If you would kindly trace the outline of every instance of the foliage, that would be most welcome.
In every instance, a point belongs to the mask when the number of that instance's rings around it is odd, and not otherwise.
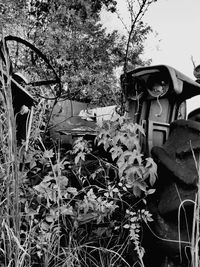
[[[125,117],[121,116],[116,120],[111,120],[111,122],[105,122],[105,128],[102,129],[98,137],[99,138],[98,145],[103,144],[105,150],[109,150],[111,154],[112,158],[116,165],[119,171],[118,172],[120,180],[120,185],[122,185],[125,190],[131,189],[133,190],[133,194],[137,197],[141,196],[141,193],[144,192],[148,195],[148,183],[144,180],[148,179],[151,186],[155,183],[157,170],[156,165],[150,157],[145,159],[141,153],[139,142],[139,135],[144,135],[143,129],[140,125],[134,124],[131,120],[127,120]]]
[[[147,223],[153,221],[152,216],[147,210],[141,209],[143,210],[137,210],[137,212],[135,212],[128,210],[126,212],[128,215],[128,219],[129,223],[124,225],[125,230],[126,229],[129,229],[130,233],[130,239],[133,240],[135,246],[135,250],[137,251],[138,256],[142,263],[142,259],[144,255],[144,251],[145,252],[143,247],[141,247],[140,240],[140,236],[139,236],[141,228],[141,222],[145,221],[143,222]]]
[[[119,83],[115,75],[116,68],[121,67],[126,60],[131,68],[137,65],[142,65],[148,63],[142,61],[141,56],[144,49],[143,43],[151,28],[143,24],[139,16],[134,27],[134,33],[130,33],[130,40],[115,31],[108,34],[103,27],[100,20],[100,12],[104,6],[110,12],[116,12],[116,2],[112,0],[105,0],[85,1],[79,0],[73,1],[59,0],[36,0],[32,1],[24,0],[18,1],[10,0],[8,1],[0,1],[2,16],[2,25],[4,25],[4,35],[11,34],[25,38],[38,47],[50,60],[53,64],[62,81],[63,89],[63,97],[75,100],[88,102],[92,105],[96,104],[103,106],[115,104],[120,102],[120,94]],[[31,63],[31,56],[27,56],[22,58],[25,60],[24,65],[20,67],[25,71],[28,62]],[[128,41],[129,52],[127,55],[126,47]],[[18,50],[14,53],[20,57]],[[148,6],[145,3],[144,7]],[[145,8],[141,10],[144,12]]]
[[[117,8],[117,5],[115,11],[119,19],[122,23],[126,32],[126,37],[125,44],[126,44],[124,57],[123,64],[123,72],[125,73],[129,70],[135,68],[139,66],[147,65],[151,63],[151,59],[146,61],[141,58],[144,51],[144,42],[147,38],[148,35],[152,30],[150,26],[143,22],[143,18],[152,4],[158,0],[124,0],[125,4],[127,8],[127,12],[129,20],[123,16]]]
[[[77,4],[72,5],[71,1],[59,1],[59,3],[52,1],[50,8],[46,16],[46,23],[40,27],[38,26],[33,29],[30,35],[36,45],[45,53],[47,50],[51,60],[59,71],[64,85],[66,89],[65,96],[73,99],[96,103],[102,95],[105,100],[110,98],[103,92],[108,92],[108,88],[115,88],[114,84],[116,84],[113,72],[113,67],[117,65],[118,58],[117,53],[119,49],[120,38],[116,32],[108,35],[105,32],[100,23],[97,11],[94,11],[90,1],[81,1],[80,7],[77,2]],[[107,104],[102,98],[102,104]]]
[[[142,249],[138,230],[133,229],[140,229],[142,222],[150,223],[151,217],[145,207],[145,199],[146,195],[153,193],[150,183],[153,184],[156,170],[154,162],[142,157],[137,136],[143,132],[140,126],[132,124],[127,118],[118,117],[110,122],[106,122],[101,128],[97,137],[98,146],[94,149],[89,142],[81,138],[76,141],[72,150],[61,154],[61,150],[54,148],[46,148],[40,136],[41,132],[37,130],[37,135],[32,130],[28,149],[24,151],[25,143],[15,152],[15,162],[18,167],[18,184],[12,178],[14,169],[10,168],[13,163],[8,154],[1,162],[1,218],[0,222],[1,228],[1,266],[129,266],[126,257],[127,251],[131,243],[135,246],[140,261],[142,261]],[[9,146],[4,128],[3,119],[7,114],[5,108],[1,123],[1,129],[3,133],[1,143],[7,150]],[[37,122],[33,121],[33,129],[40,129]],[[38,111],[42,115],[43,109],[38,107]],[[16,207],[18,211],[18,216],[16,216]],[[39,114],[34,119],[38,120]]]
[[[40,99],[36,105],[29,139],[24,141],[17,148],[16,137],[16,127],[13,113],[10,80],[5,81],[1,76],[1,109],[0,126],[1,136],[0,181],[1,185],[0,196],[1,209],[0,224],[1,229],[0,252],[0,258],[1,266],[130,266],[125,257],[130,253],[131,245],[136,249],[137,259],[142,263],[142,247],[138,230],[142,228],[142,222],[149,223],[151,219],[146,207],[146,196],[155,192],[152,188],[156,178],[156,166],[152,159],[145,159],[141,152],[139,144],[139,135],[143,134],[142,128],[124,117],[113,118],[110,122],[106,122],[98,131],[96,142],[92,145],[82,138],[75,141],[72,151],[62,151],[56,146],[47,147],[41,137],[45,129],[48,106],[48,102]],[[114,1],[96,1],[97,6],[92,8],[91,1],[78,1],[83,5],[70,8],[72,1],[51,1],[49,5],[45,5],[46,1],[33,1],[35,10],[26,19],[27,1],[15,1],[9,0],[2,8],[12,16],[4,18],[9,29],[22,15],[24,23],[18,30],[43,49],[52,55],[53,64],[59,68],[63,83],[67,82],[68,88],[65,97],[71,96],[75,97],[82,94],[82,99],[90,98],[97,102],[105,96],[105,100],[109,95],[107,89],[111,87],[115,91],[112,74],[114,66],[121,63],[124,53],[123,43],[119,41],[117,31],[107,36],[98,21],[98,13],[103,3],[113,10]],[[16,13],[20,5],[22,14]],[[87,8],[84,16],[81,12]]]
[[[81,185],[80,189],[71,186],[69,179],[62,175],[58,176],[57,170],[64,169],[63,165],[68,164],[64,161],[57,166],[57,164],[53,165],[52,169],[55,173],[50,176],[46,176],[40,184],[34,187],[41,197],[45,198],[47,208],[50,208],[46,215],[46,221],[55,224],[58,218],[58,214],[70,217],[70,221],[74,228],[74,231],[79,231],[80,228],[91,222],[95,223],[95,228],[92,232],[92,240],[89,242],[95,242],[104,232],[110,239],[113,234],[114,229],[120,224],[126,223],[124,222],[114,222],[114,215],[119,208],[123,199],[124,195],[129,195],[133,200],[144,192],[143,197],[154,192],[154,190],[148,188],[146,181],[150,177],[150,183],[153,184],[156,174],[155,164],[149,160],[143,161],[139,149],[138,138],[137,134],[139,130],[142,131],[141,127],[132,124],[124,118],[120,118],[109,123],[106,123],[97,138],[99,144],[104,144],[105,149],[108,150],[114,160],[119,159],[114,163],[110,163],[99,157],[97,159],[98,161],[97,167],[86,175],[84,163],[88,155],[96,158],[96,156],[92,154],[92,150],[88,143],[81,138],[75,142],[73,153],[75,155],[74,162],[74,172],[78,178]],[[144,221],[151,221],[148,211],[137,211],[137,223]],[[133,230],[130,230],[130,237],[139,248],[139,235],[133,236]],[[135,201],[128,205],[131,210],[137,209],[134,205]],[[130,211],[128,220],[133,221],[133,213]],[[114,168],[115,172],[113,177],[109,171]],[[107,126],[111,129],[111,133],[107,130]],[[109,227],[111,232],[107,232]],[[90,240],[90,236],[86,237]],[[125,229],[127,224],[124,224]],[[121,151],[123,148],[124,152]],[[94,232],[97,236],[95,237]]]
[[[108,35],[100,24],[99,15],[102,5],[106,6],[110,10],[114,10],[115,2],[110,0],[108,1],[65,1],[61,0],[57,1],[22,1],[21,5],[24,7],[19,10],[19,6],[15,4],[15,1],[10,0],[3,8],[2,12],[4,12],[3,25],[5,25],[4,34],[11,34],[16,25],[19,25],[18,29],[13,31],[18,35],[27,39],[38,47],[43,53],[47,55],[55,67],[61,78],[63,86],[63,96],[72,99],[96,103],[101,105],[114,104],[111,100],[119,89],[116,79],[114,75],[113,71],[119,64],[122,47],[122,39],[116,31]],[[12,21],[16,22],[12,28]],[[15,55],[21,56],[17,51]],[[21,25],[19,19],[24,22]],[[115,104],[118,98],[114,98]],[[24,58],[25,61],[31,57]],[[27,61],[22,64],[27,65]],[[24,66],[20,66],[25,70]]]

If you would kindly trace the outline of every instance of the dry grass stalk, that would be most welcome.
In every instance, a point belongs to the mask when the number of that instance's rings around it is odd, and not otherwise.
[[[191,267],[198,267],[200,266],[199,253],[199,234],[200,234],[199,230],[200,214],[199,215],[200,209],[200,155],[198,155],[198,159],[195,157],[194,152],[192,149],[193,156],[198,174],[198,181],[197,188],[198,188],[195,199],[194,205],[193,224],[192,232],[191,247]]]
[[[0,62],[1,82],[2,109],[3,113],[0,119],[4,118],[1,122],[1,138],[2,150],[1,169],[3,170],[4,190],[4,196],[2,196],[6,202],[5,208],[2,214],[1,226],[3,231],[5,230],[4,234],[5,238],[5,253],[7,254],[5,258],[8,258],[16,264],[18,260],[19,253],[20,235],[20,219],[19,196],[19,175],[17,155],[16,127],[15,122],[14,112],[12,102],[11,82],[10,71],[10,64],[9,59],[4,41],[2,49],[3,49],[5,57],[5,63],[2,59]],[[5,224],[10,230],[12,224],[12,236],[5,228]]]

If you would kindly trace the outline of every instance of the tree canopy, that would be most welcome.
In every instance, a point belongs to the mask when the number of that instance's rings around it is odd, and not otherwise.
[[[119,84],[113,71],[118,67],[123,66],[126,56],[131,67],[144,64],[140,56],[142,55],[144,49],[143,42],[151,29],[141,21],[134,26],[134,32],[129,39],[129,53],[126,54],[127,37],[123,36],[117,31],[108,34],[103,27],[100,20],[100,13],[103,7],[110,12],[116,12],[116,1],[112,0],[18,0],[20,1],[10,0],[6,1],[0,0],[1,23],[3,27],[4,34],[11,34],[20,36],[28,40],[43,52],[50,60],[62,80],[63,88],[63,97],[75,100],[84,101],[92,104],[104,106],[118,102],[119,88]]]

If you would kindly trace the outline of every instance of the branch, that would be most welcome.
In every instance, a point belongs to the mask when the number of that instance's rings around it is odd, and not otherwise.
[[[142,17],[143,17],[149,6],[149,5],[158,0],[142,0],[142,2],[139,0],[137,0],[137,4],[139,5],[139,9],[137,15],[134,14],[136,14],[133,10],[133,4],[135,1],[136,0],[132,0],[130,3],[131,0],[127,0],[127,2],[129,9],[131,6],[130,16],[131,14],[131,28],[129,33],[128,38],[126,49],[125,58],[123,69],[124,75],[123,80],[124,78],[124,89],[125,93],[127,90],[126,73],[127,75],[128,58],[129,48],[131,40],[132,35],[138,21],[140,21]],[[123,114],[124,114],[125,110],[125,101],[123,92],[121,95],[121,104],[120,113]]]
[[[135,28],[136,24],[144,15],[151,2],[151,0],[149,3],[149,0],[143,0],[143,1],[140,5],[139,11],[138,12],[132,23],[130,32],[129,33],[127,44],[125,57],[124,68],[123,68],[125,75],[127,71],[128,56],[129,48],[132,35],[133,32]],[[139,4],[139,1],[138,2]]]
[[[129,34],[129,30],[121,17],[118,11],[115,11],[116,14],[119,20],[120,20],[128,34]]]

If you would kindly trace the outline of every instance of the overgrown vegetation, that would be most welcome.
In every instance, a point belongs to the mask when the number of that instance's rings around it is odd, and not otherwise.
[[[153,219],[147,208],[146,198],[155,192],[153,187],[156,180],[156,165],[151,158],[145,158],[141,151],[139,137],[144,134],[142,127],[134,123],[126,117],[117,115],[97,128],[96,138],[90,141],[80,138],[76,140],[71,150],[64,150],[59,144],[46,143],[46,136],[49,102],[45,99],[38,99],[31,125],[31,133],[27,127],[28,139],[17,145],[15,118],[12,103],[11,84],[9,68],[10,62],[6,57],[6,65],[0,64],[1,75],[3,69],[7,74],[8,80],[2,74],[0,96],[1,103],[0,122],[0,140],[1,144],[0,161],[0,202],[1,206],[0,227],[1,231],[0,250],[0,266],[78,266],[107,266],[112,267],[133,266],[144,266],[143,259],[145,251],[142,245],[143,224],[150,224]],[[1,11],[10,13],[0,20],[6,22],[5,32],[10,32],[14,21],[23,21],[17,31],[40,48],[49,56],[60,76],[62,84],[62,100],[66,98],[79,100],[101,105],[116,104],[119,100],[120,91],[114,73],[116,67],[123,66],[125,75],[129,68],[146,63],[140,59],[144,48],[143,43],[151,28],[142,23],[142,17],[151,3],[156,2],[151,0],[135,1],[127,1],[131,17],[131,26],[127,38],[115,32],[107,35],[99,21],[99,12],[104,4],[111,12],[115,12],[115,1],[41,1],[7,1],[6,5],[0,0]],[[30,67],[29,76],[42,76],[40,72],[34,72],[29,65],[36,64],[37,58],[24,49],[17,48],[10,59],[21,67],[20,71],[25,72]],[[194,206],[195,212],[191,245],[192,267],[199,266],[199,194]],[[39,62],[45,74],[47,69]],[[134,3],[138,3],[138,10],[135,9]],[[42,93],[48,98],[48,91]],[[19,53],[19,58],[15,60]]]
[[[89,142],[81,138],[77,139],[72,150],[63,152],[59,147],[46,148],[41,138],[43,121],[38,121],[38,117],[44,117],[44,102],[38,106],[32,125],[32,129],[28,144],[24,141],[21,146],[17,147],[15,122],[12,104],[12,98],[10,84],[10,79],[1,78],[2,83],[1,90],[1,165],[1,215],[0,219],[1,233],[1,266],[129,266],[127,257],[130,247],[135,248],[136,252],[135,259],[142,264],[143,249],[141,245],[140,232],[142,222],[150,222],[152,218],[145,206],[145,197],[153,192],[152,187],[156,177],[156,166],[151,159],[144,159],[140,149],[138,135],[143,133],[142,127],[131,123],[126,117],[117,117],[106,123],[99,130],[93,148]]]

